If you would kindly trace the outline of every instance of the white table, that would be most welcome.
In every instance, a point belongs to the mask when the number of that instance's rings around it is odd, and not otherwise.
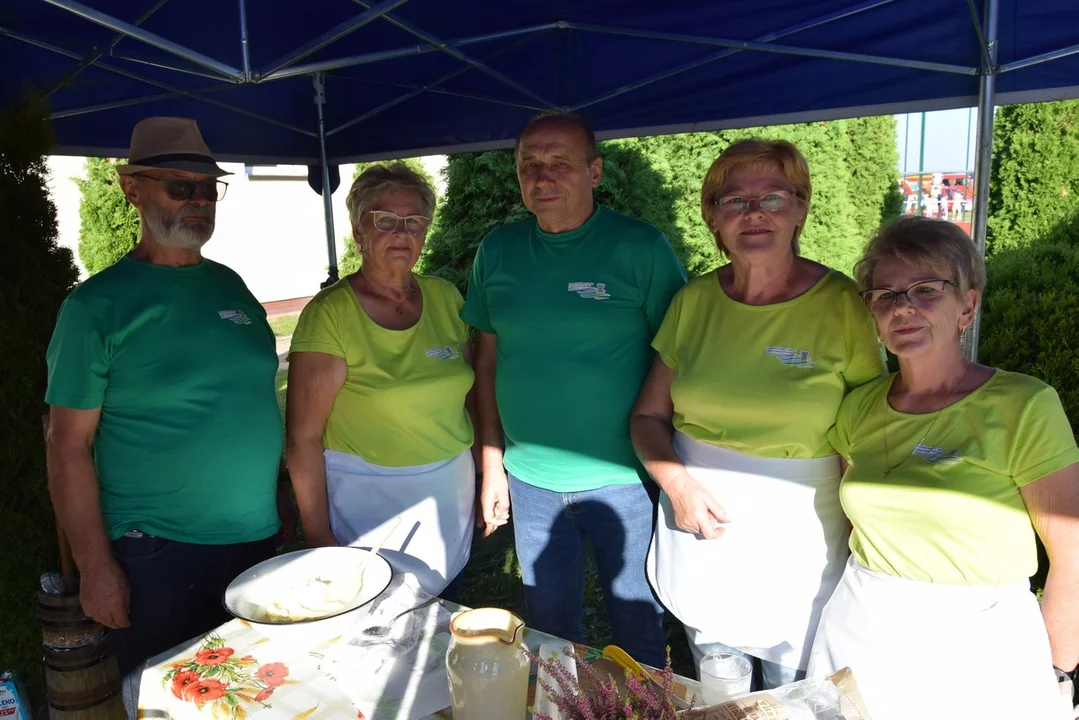
[[[444,658],[449,639],[446,613],[436,605],[428,607],[430,619],[418,648],[402,658],[410,667],[397,666],[385,674],[404,673],[405,680],[389,688],[380,673],[356,673],[332,662],[340,637],[312,647],[285,646],[265,639],[248,623],[234,619],[203,637],[187,642],[150,660],[142,676],[139,701],[139,719],[178,720],[189,718],[204,720],[241,720],[254,715],[260,720],[417,720],[449,720],[453,716],[448,707],[420,712],[416,704],[449,704]],[[535,653],[542,643],[555,638],[526,628],[523,642]],[[680,696],[697,691],[697,682],[679,677],[675,679]],[[590,662],[601,655],[597,650],[579,646],[578,655]],[[416,674],[409,679],[412,670],[421,665],[427,669],[417,690]],[[443,601],[444,609],[454,612],[467,608]],[[440,694],[445,697],[440,703],[434,699]]]

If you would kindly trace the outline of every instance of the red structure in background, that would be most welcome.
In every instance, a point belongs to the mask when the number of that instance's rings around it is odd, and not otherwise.
[[[930,172],[919,174],[909,174],[900,179],[900,189],[904,199],[904,215],[920,215],[948,220],[959,225],[969,234],[971,230],[971,224],[974,201],[973,172]],[[919,178],[921,182],[921,204],[919,208]]]

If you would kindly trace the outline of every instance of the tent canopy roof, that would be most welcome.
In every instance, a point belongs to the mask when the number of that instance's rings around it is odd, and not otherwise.
[[[509,146],[518,128],[543,109],[566,108],[581,112],[604,138],[976,105],[984,53],[974,2],[907,0],[758,0],[751,2],[668,0],[550,0],[546,2],[407,0],[203,0],[59,0],[6,0],[0,10],[0,63],[6,77],[0,89],[2,103],[31,88],[49,92],[59,153],[124,156],[133,124],[150,114],[196,117],[210,147],[222,160],[316,164],[320,155],[314,71],[324,72],[327,153],[332,163]],[[999,0],[997,103],[1079,97],[1079,4],[1071,0]]]

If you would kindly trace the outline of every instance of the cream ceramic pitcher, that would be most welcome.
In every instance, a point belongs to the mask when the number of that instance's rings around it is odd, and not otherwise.
[[[481,608],[462,612],[453,618],[450,625],[452,637],[447,653],[447,669],[452,699],[454,720],[520,720],[526,717],[530,662],[522,641],[524,621],[509,611],[495,608]]]

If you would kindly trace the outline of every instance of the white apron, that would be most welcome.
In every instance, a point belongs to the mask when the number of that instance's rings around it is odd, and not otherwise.
[[[710,540],[682,531],[675,525],[672,505],[665,492],[660,495],[658,522],[648,557],[647,573],[661,603],[687,626],[687,634],[695,644],[722,643],[789,668],[806,669],[809,648],[822,610],[839,580],[847,553],[849,524],[841,510],[838,493],[840,470],[838,457],[811,459],[771,459],[749,456],[695,440],[676,431],[673,446],[690,473],[725,507],[730,520],[722,537]]]
[[[1055,677],[1048,638],[1038,603],[1026,580],[1000,586],[960,586],[910,580],[868,570],[851,557],[837,590],[825,609],[810,656],[809,676],[821,677],[849,665],[872,720],[1062,720],[1069,717],[1070,699],[1061,697]]]
[[[341,545],[371,547],[381,539],[391,520],[400,515],[401,521],[380,552],[398,573],[413,573],[427,593],[438,596],[464,567],[469,557],[474,524],[475,490],[474,463],[469,449],[449,460],[420,466],[390,467],[376,465],[354,455],[326,449],[324,453],[331,530]]]

